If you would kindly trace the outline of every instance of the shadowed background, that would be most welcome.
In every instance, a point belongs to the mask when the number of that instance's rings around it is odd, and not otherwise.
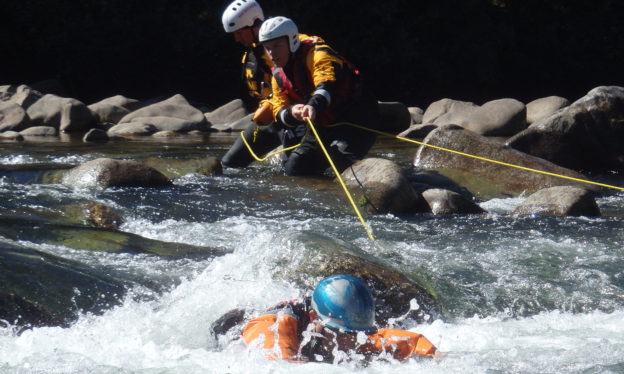
[[[543,96],[558,95],[573,101],[598,85],[624,85],[623,58],[624,33],[621,20],[624,15],[624,1],[606,0],[439,0],[435,1],[393,0],[366,2],[351,0],[282,1],[278,0],[260,0],[266,16],[284,15],[293,19],[304,33],[321,36],[360,68],[381,101],[398,101],[425,109],[432,101],[447,97],[479,103],[508,96],[526,102]],[[0,84],[29,84],[55,78],[62,86],[49,89],[63,96],[74,97],[88,104],[119,93],[138,100],[181,93],[190,101],[216,107],[243,95],[240,82],[240,61],[242,49],[221,27],[221,13],[229,1],[171,0],[4,0],[1,11],[3,20],[0,26]]]

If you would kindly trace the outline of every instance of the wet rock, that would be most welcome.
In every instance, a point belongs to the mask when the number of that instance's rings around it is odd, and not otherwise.
[[[88,202],[84,205],[84,209],[86,216],[86,220],[89,225],[96,227],[110,229],[117,229],[125,222],[122,216],[109,207],[99,202]]]
[[[527,114],[527,123],[531,124],[549,116],[561,109],[570,105],[570,101],[562,97],[556,96],[550,96],[534,100],[526,104]]]
[[[58,131],[56,128],[49,126],[34,126],[21,131],[20,134],[27,138],[29,136],[34,137],[53,137],[58,135]]]
[[[30,125],[30,119],[22,107],[14,103],[10,102],[0,101],[0,132],[7,131],[18,131],[22,130],[26,128]]]
[[[473,103],[459,101],[448,99],[443,99],[433,103],[425,111],[423,118],[423,123],[428,124],[432,123],[439,126],[453,124],[458,125],[484,136],[511,136],[526,128],[526,108],[524,104],[514,99],[502,99],[490,101],[480,106]]]
[[[107,133],[108,132],[101,129],[94,128],[90,130],[83,136],[83,142],[89,142],[93,143],[102,142],[106,142],[110,140],[110,138]]]
[[[408,129],[398,134],[398,136],[405,138],[412,139],[422,139],[428,135],[432,131],[439,127],[434,124],[414,124],[416,125],[411,125]]]
[[[64,98],[51,94],[46,94],[27,108],[27,113],[34,125],[50,126],[64,132],[87,131],[95,122],[95,118],[86,105],[76,99],[68,98]]]
[[[143,161],[144,165],[154,168],[170,179],[178,178],[188,174],[195,173],[203,175],[223,175],[223,170],[220,160],[214,157],[206,157],[199,159],[173,159],[151,158]]]
[[[12,293],[7,293],[0,290],[0,327],[16,326],[26,328],[32,327],[55,326],[66,326],[66,323],[45,309],[23,298]]]
[[[581,216],[596,217],[601,215],[600,210],[591,192],[583,188],[567,186],[560,186],[540,190],[531,195],[513,211],[513,215],[535,215],[562,216]]]
[[[485,212],[479,205],[460,194],[449,190],[435,188],[426,190],[422,195],[429,205],[431,212],[435,215],[462,214],[480,214]]]
[[[429,212],[428,206],[421,196],[414,190],[398,165],[392,161],[380,158],[367,158],[356,163],[344,171],[341,176],[351,193],[355,196],[354,200],[370,214],[383,214],[390,213],[398,215],[425,212]]]
[[[542,188],[565,185],[587,187],[583,183],[494,163],[420,145],[414,160],[414,166],[427,170],[436,170],[453,180],[458,184],[467,188],[480,198],[487,198],[507,196],[517,196],[524,192],[532,193]],[[444,126],[433,131],[424,139],[422,143],[518,166],[580,179],[587,179],[582,175],[572,170],[558,166],[548,161],[529,155],[457,126]]]
[[[159,131],[188,132],[194,130],[206,131],[208,127],[207,122],[202,112],[193,106],[181,95],[177,94],[166,100],[139,109],[128,114],[119,120],[119,124],[130,123],[140,123],[152,125]]]
[[[380,128],[382,131],[396,134],[406,130],[412,123],[412,117],[410,112],[406,105],[400,102],[378,102],[378,108],[381,120],[381,124]]]
[[[359,277],[365,281],[370,288],[376,301],[376,322],[382,326],[386,326],[393,319],[409,318],[419,322],[430,321],[440,316],[437,304],[433,295],[415,281],[406,277],[403,273],[364,254],[359,250],[336,240],[310,234],[300,234],[296,239],[305,242],[305,251],[300,258],[296,256],[280,259],[280,266],[275,275],[297,284],[300,288],[309,290],[311,294],[319,281],[325,277],[335,274],[349,274]],[[412,298],[419,307],[411,310],[410,302]]]
[[[567,107],[548,117],[534,123],[530,127],[508,140],[506,144],[520,151],[545,159],[562,166],[576,170],[604,171],[615,170],[620,171],[624,170],[624,96],[624,87],[610,86],[602,86],[591,90],[588,94]]]
[[[122,118],[138,108],[140,104],[138,100],[127,98],[121,95],[118,95],[111,97],[92,104],[87,107],[97,116],[98,122],[103,123],[111,123],[118,124]]]
[[[100,158],[88,162],[67,171],[62,180],[64,184],[76,187],[104,188],[111,187],[167,187],[172,185],[171,181],[161,173],[155,169],[135,161],[116,160],[105,158]]]
[[[22,141],[24,140],[23,136],[19,133],[15,131],[6,131],[4,132],[0,132],[0,140],[9,141]]]

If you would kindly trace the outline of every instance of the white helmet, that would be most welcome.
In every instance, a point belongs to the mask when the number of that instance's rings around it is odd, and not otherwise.
[[[264,14],[259,4],[254,0],[235,0],[227,7],[222,16],[222,20],[223,26],[226,32],[230,33],[246,27],[250,27],[254,25],[255,21],[258,19],[263,22],[264,18]]]
[[[299,48],[300,44],[297,25],[290,19],[285,17],[280,16],[278,17],[270,18],[264,21],[259,31],[259,41],[262,42],[278,38],[283,36],[287,36],[291,53],[294,52]]]

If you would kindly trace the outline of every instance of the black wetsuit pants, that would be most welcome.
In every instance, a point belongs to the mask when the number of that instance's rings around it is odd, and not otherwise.
[[[264,126],[252,123],[242,132],[245,139],[257,156],[261,157],[281,145],[282,143],[283,130],[279,129],[274,123]],[[222,165],[227,167],[238,168],[245,167],[252,163],[254,159],[247,148],[240,136],[239,136],[227,152],[222,158]]]
[[[340,173],[354,163],[364,158],[376,140],[376,134],[365,130],[345,125],[333,127],[314,126],[317,131],[335,166]],[[286,175],[321,175],[330,166],[328,161],[313,133],[309,132],[302,145],[291,151],[284,165]],[[361,98],[344,110],[337,122],[347,122],[373,129],[380,129],[380,118],[377,100],[371,95],[363,94]]]

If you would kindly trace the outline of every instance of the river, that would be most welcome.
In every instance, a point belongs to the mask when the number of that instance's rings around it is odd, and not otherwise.
[[[352,373],[624,373],[624,192],[608,192],[596,199],[603,217],[514,217],[510,214],[523,197],[495,198],[479,202],[486,214],[436,217],[425,213],[401,218],[390,215],[365,217],[376,239],[372,243],[337,184],[328,179],[285,177],[275,165],[257,164],[242,170],[227,169],[219,177],[187,173],[174,179],[174,187],[162,189],[124,188],[100,190],[76,189],[51,181],[48,174],[100,157],[131,159],[191,160],[223,155],[233,137],[221,134],[199,140],[162,142],[116,142],[100,145],[77,142],[0,143],[0,270],[1,289],[40,303],[72,322],[65,327],[36,327],[24,330],[0,320],[0,373]],[[412,278],[426,279],[440,304],[440,316],[408,328],[426,335],[447,357],[403,362],[346,363],[335,365],[311,363],[301,365],[269,361],[246,349],[236,336],[214,336],[210,325],[233,307],[260,310],[276,303],[305,295],[306,291],[274,275],[277,267],[289,265],[288,259],[301,256],[313,242],[346,244]],[[119,230],[101,229],[68,220],[68,210],[89,201],[100,202],[122,214],[124,221]],[[408,168],[415,147],[380,140],[369,155],[389,158]],[[607,179],[613,184],[624,186],[623,176],[592,176]]]

